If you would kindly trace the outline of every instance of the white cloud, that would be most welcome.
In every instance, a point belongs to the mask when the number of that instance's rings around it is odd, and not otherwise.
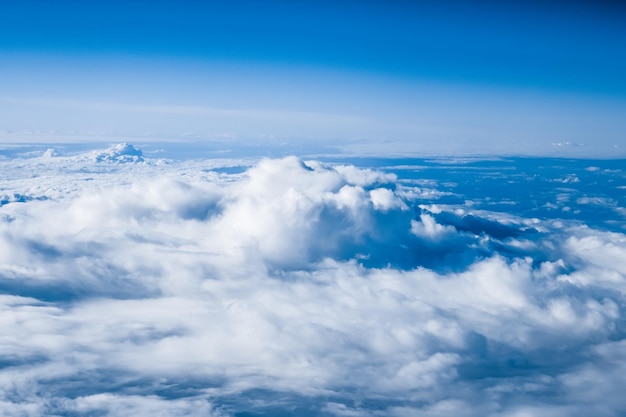
[[[413,200],[393,175],[293,158],[262,160],[243,174],[227,175],[206,171],[217,163],[121,164],[60,157],[1,162],[11,175],[1,193],[47,197],[11,201],[0,207],[0,267],[0,364],[0,406],[7,415],[200,415],[231,416],[239,412],[278,413],[321,415],[369,416],[386,415],[572,415],[573,410],[594,414],[621,415],[626,408],[617,391],[623,387],[622,322],[626,246],[624,234],[603,232],[562,221],[553,222]],[[26,165],[36,177],[29,178],[22,172]],[[421,204],[421,215],[408,208]]]
[[[427,214],[420,214],[420,222],[412,220],[411,226],[411,230],[415,235],[424,237],[435,240],[439,240],[447,235],[455,232],[454,228],[450,226],[444,226],[437,223],[433,217]]]
[[[78,398],[70,402],[67,406],[67,410],[81,414],[90,413],[102,413],[106,416],[118,416],[127,415],[147,417],[191,416],[206,417],[223,415],[220,413],[215,413],[208,402],[204,399],[190,400],[165,400],[156,396],[141,396],[137,395],[123,396],[108,394],[97,394]]]

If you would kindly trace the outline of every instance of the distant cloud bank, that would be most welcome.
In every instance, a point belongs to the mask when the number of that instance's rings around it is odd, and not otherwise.
[[[486,161],[475,178],[504,178],[512,184],[501,199],[478,187],[482,200],[466,195],[452,175],[467,162],[451,161],[435,166],[441,177],[407,179],[401,172],[420,169],[415,165],[371,168],[292,157],[256,160],[156,160],[128,143],[101,150],[75,154],[54,150],[6,154],[0,161],[4,179],[0,186],[0,413],[7,416],[77,415],[136,416],[523,416],[619,416],[626,413],[626,335],[625,331],[626,253],[622,199],[575,195],[571,188],[602,180],[610,174],[615,187],[626,185],[624,172],[609,172],[601,165],[581,165],[576,182],[550,178],[549,195],[537,191],[538,177],[519,178],[524,167],[509,172]],[[601,206],[618,219],[609,224],[571,214]],[[525,202],[559,216],[530,216],[510,208]]]

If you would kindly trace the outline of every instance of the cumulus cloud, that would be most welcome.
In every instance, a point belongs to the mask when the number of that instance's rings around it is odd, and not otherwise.
[[[142,151],[136,148],[132,144],[126,143],[119,143],[121,144],[114,145],[103,151],[97,151],[93,153],[94,162],[105,162],[128,163],[135,163],[144,162],[144,159],[142,155]],[[54,155],[49,149],[42,155],[45,157],[50,157]]]
[[[295,158],[263,159],[241,174],[220,174],[216,161],[127,164],[78,156],[74,158],[41,158],[1,161],[12,176],[0,192],[33,197],[8,199],[0,208],[0,322],[0,406],[6,415],[259,415],[413,416],[622,415],[626,409],[619,393],[624,386],[623,330],[626,239],[619,231],[596,230],[578,222],[534,218],[432,201],[448,194],[424,193],[387,172]],[[38,175],[58,170],[40,183],[19,173],[26,164]]]
[[[421,236],[435,240],[439,240],[448,234],[453,233],[457,230],[451,226],[445,226],[437,223],[431,215],[424,213],[420,215],[420,221],[413,220],[411,230],[416,236]]]

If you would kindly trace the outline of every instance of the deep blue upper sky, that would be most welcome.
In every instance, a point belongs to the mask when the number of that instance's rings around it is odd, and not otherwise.
[[[2,52],[70,54],[115,54],[142,55],[173,60],[190,58],[297,64],[375,72],[402,76],[558,88],[626,95],[626,8],[604,2],[466,2],[454,1],[432,2],[314,2],[294,4],[286,1],[258,2],[139,1],[75,2],[17,1],[3,3],[0,30]]]
[[[89,130],[89,125],[45,121],[43,106],[51,107],[50,101],[76,101],[193,106],[241,111],[310,112],[369,119],[372,135],[349,127],[315,133],[310,122],[277,123],[267,119],[257,127],[239,131],[228,124],[220,127],[222,133],[236,136],[339,137],[389,139],[390,135],[412,139],[433,130],[413,126],[398,130],[397,125],[409,126],[415,119],[438,120],[435,130],[457,124],[460,128],[449,134],[449,140],[463,130],[482,129],[485,137],[506,133],[506,124],[495,126],[486,119],[510,120],[511,130],[519,132],[520,127],[540,124],[541,117],[555,111],[554,120],[562,120],[558,126],[546,125],[547,130],[569,125],[564,116],[579,124],[581,113],[593,118],[584,126],[550,139],[554,142],[588,142],[592,138],[575,136],[581,130],[593,131],[596,123],[603,137],[614,135],[613,142],[623,140],[626,129],[615,135],[619,123],[610,113],[622,114],[626,95],[626,7],[610,2],[469,1],[415,2],[273,2],[121,1],[93,2],[76,1],[19,1],[3,3],[0,18],[0,75],[5,80],[0,87],[0,96],[15,114],[10,120],[0,118],[5,130],[36,129]],[[135,121],[124,124],[115,132],[139,134],[142,129],[175,136],[186,122],[173,118],[169,129]],[[501,114],[504,108],[526,103],[530,120],[519,120],[520,108]],[[199,121],[187,120],[189,131],[217,134],[198,125]],[[108,123],[94,115],[93,129],[103,131]],[[466,120],[486,120],[481,126],[471,126]],[[250,126],[249,114],[237,120]],[[33,126],[28,126],[25,114],[33,115]],[[475,132],[464,139],[472,141],[480,137]],[[574,106],[562,115],[563,103]],[[48,119],[64,119],[61,113]],[[540,134],[529,130],[528,138]]]

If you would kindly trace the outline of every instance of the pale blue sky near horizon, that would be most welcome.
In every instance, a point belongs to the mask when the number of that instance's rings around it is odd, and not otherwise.
[[[626,156],[626,12],[624,7],[612,2],[437,2],[373,2],[309,3],[269,2],[263,7],[251,2],[121,2],[5,2],[0,20],[0,127],[1,141],[85,141],[98,139],[163,140],[208,140],[230,138],[246,141],[278,140],[359,144],[369,152],[387,152],[389,148],[418,153],[434,149],[445,153],[558,154],[564,151],[599,156]]]

